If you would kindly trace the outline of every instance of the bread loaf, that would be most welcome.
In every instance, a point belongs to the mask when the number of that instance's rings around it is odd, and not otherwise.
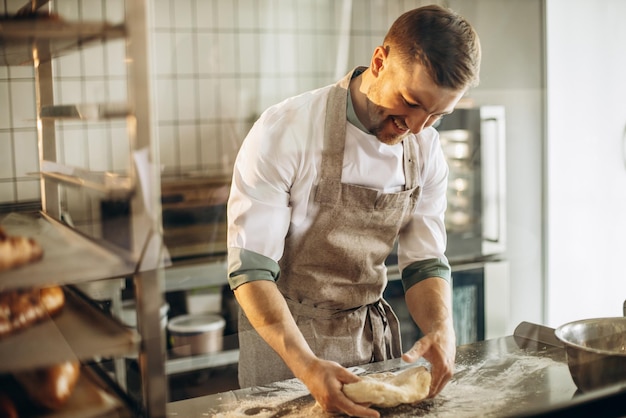
[[[8,236],[2,227],[0,228],[0,272],[21,266],[41,259],[43,255],[43,250],[37,242],[31,238],[19,236]]]
[[[5,337],[30,326],[41,320],[59,313],[65,304],[65,300],[64,293],[61,287],[55,286],[42,289],[34,288],[22,289],[0,292],[0,338]]]
[[[53,316],[59,313],[62,309],[65,303],[65,296],[63,291],[60,286],[52,286],[50,287],[42,288],[40,291],[41,302],[45,309],[48,315]]]
[[[80,363],[76,361],[68,361],[51,367],[38,369],[30,371],[14,373],[13,375],[15,379],[24,390],[28,396],[37,406],[52,410],[57,410],[64,406],[70,397],[72,393],[80,375]]]

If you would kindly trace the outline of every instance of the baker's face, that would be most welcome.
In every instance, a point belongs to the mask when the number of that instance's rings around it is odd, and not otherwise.
[[[417,134],[427,127],[431,126],[444,115],[451,113],[457,103],[464,94],[464,90],[459,91],[439,87],[432,80],[423,66],[419,64],[407,65],[395,60],[382,47],[378,47],[374,54],[372,65],[372,71],[375,77],[367,92],[367,112],[369,120],[368,128],[381,142],[391,145],[399,143],[410,133]]]

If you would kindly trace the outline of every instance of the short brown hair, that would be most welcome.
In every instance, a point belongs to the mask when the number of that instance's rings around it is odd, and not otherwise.
[[[404,65],[411,65],[417,62],[425,66],[433,80],[438,86],[457,90],[461,90],[478,84],[481,53],[479,38],[472,26],[462,16],[451,10],[435,5],[430,5],[411,10],[403,14],[393,23],[384,39],[384,47],[389,52],[398,54]]]

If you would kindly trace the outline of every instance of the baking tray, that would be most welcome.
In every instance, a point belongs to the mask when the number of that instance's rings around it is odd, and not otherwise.
[[[134,273],[137,263],[132,260],[129,254],[120,251],[116,252],[104,246],[104,243],[97,243],[85,236],[41,213],[12,213],[0,218],[0,224],[9,235],[15,235],[31,237],[42,246],[44,253],[41,260],[11,270],[0,272],[0,291],[26,287],[71,284],[111,278],[127,277]]]
[[[69,289],[65,289],[66,301],[64,308],[56,317],[49,318],[13,335],[0,339],[0,373],[6,373],[53,365],[69,360],[89,360],[99,357],[111,357],[137,353],[139,349],[140,339],[136,331],[126,327],[118,321],[96,308]]]

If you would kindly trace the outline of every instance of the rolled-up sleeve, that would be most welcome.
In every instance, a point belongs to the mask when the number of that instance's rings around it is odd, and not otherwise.
[[[414,285],[426,279],[433,277],[439,277],[449,282],[451,278],[451,269],[447,259],[430,259],[428,260],[418,261],[411,264],[402,270],[402,283],[405,291]]]
[[[238,248],[232,248],[228,253],[228,282],[231,289],[233,290],[245,283],[254,281],[263,280],[274,281],[278,279],[280,271],[279,266],[277,262],[260,254]]]

